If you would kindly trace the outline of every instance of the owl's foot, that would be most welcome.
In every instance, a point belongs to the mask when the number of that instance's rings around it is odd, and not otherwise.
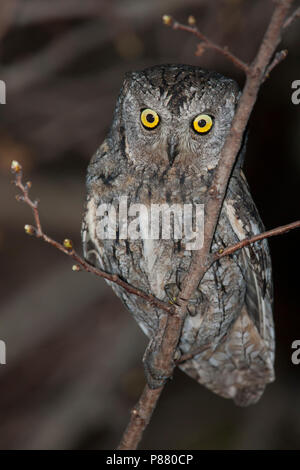
[[[167,381],[167,380],[172,378],[173,368],[165,368],[160,362],[161,355],[160,350],[160,346],[158,342],[154,340],[151,340],[144,354],[143,361],[146,378],[148,385],[151,389],[155,389],[160,387],[164,385]]]

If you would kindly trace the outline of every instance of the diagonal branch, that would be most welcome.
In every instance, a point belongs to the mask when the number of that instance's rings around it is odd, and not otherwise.
[[[256,235],[250,238],[245,239],[229,247],[220,250],[212,255],[212,263],[219,259],[229,255],[249,245],[261,240],[286,233],[291,230],[296,228],[300,228],[300,220],[299,220],[292,223],[272,229]]]
[[[269,65],[268,66],[264,75],[263,81],[270,77],[269,76],[272,70],[287,57],[288,53],[288,52],[287,48],[276,53],[273,59]]]
[[[20,189],[22,194],[16,196],[17,200],[25,203],[32,209],[35,222],[35,227],[31,225],[25,225],[25,232],[30,235],[34,236],[41,239],[47,243],[53,246],[57,249],[70,257],[77,263],[72,269],[75,271],[83,270],[92,273],[109,281],[116,283],[130,293],[142,298],[160,309],[165,311],[170,314],[174,314],[174,306],[173,306],[161,301],[150,294],[147,294],[122,280],[121,278],[114,274],[110,274],[97,268],[90,264],[85,260],[75,251],[71,240],[67,239],[66,238],[62,244],[53,239],[43,232],[38,209],[38,201],[33,201],[29,196],[29,191],[31,187],[31,181],[23,185],[22,178],[22,167],[17,161],[12,161],[11,169],[15,177],[14,184]]]
[[[249,65],[244,62],[234,55],[226,46],[222,47],[215,43],[202,33],[196,26],[192,25],[185,25],[180,23],[175,20],[169,15],[163,15],[163,22],[168,26],[172,27],[172,29],[184,31],[192,34],[201,40],[195,55],[201,55],[204,50],[207,49],[215,50],[217,52],[223,55],[233,63],[237,67],[241,69],[246,75],[249,71]],[[194,23],[193,17],[190,17],[190,22]]]
[[[300,7],[298,7],[285,21],[283,27],[283,29],[287,29],[297,18],[300,18]]]

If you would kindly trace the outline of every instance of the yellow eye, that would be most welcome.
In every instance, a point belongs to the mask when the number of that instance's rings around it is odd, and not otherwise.
[[[212,127],[213,123],[213,118],[209,115],[205,114],[201,114],[197,116],[196,116],[192,123],[192,126],[195,131],[202,134],[209,132]]]
[[[141,121],[144,127],[148,129],[154,129],[159,123],[160,119],[158,114],[153,110],[148,108],[141,111]]]

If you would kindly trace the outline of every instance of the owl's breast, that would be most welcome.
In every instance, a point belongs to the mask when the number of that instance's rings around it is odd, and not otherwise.
[[[172,182],[172,178],[140,178],[127,184],[123,179],[123,185],[107,187],[106,192],[95,192],[88,202],[86,219],[92,244],[91,253],[96,253],[96,263],[102,269],[118,275],[132,285],[166,302],[172,301],[178,294],[183,280],[189,270],[193,250],[201,248],[204,224],[204,203],[208,182],[203,177],[198,180],[181,175]],[[242,304],[245,296],[245,281],[243,263],[237,263],[236,259],[224,258],[214,265],[205,275],[188,306],[190,314],[187,318],[182,337],[182,343],[188,349],[191,345],[201,343],[209,338],[221,337],[234,319]],[[121,298],[148,335],[154,332],[161,312],[140,298],[130,295],[118,286],[112,285],[113,289]],[[236,242],[236,237],[226,217],[221,216],[216,234],[213,249]],[[104,213],[111,216],[117,228],[107,238],[103,232]],[[98,209],[106,203],[106,212]],[[191,246],[197,239],[198,245]]]

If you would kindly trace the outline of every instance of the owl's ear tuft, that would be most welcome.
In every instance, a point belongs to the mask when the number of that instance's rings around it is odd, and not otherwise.
[[[140,73],[135,71],[129,71],[125,73],[124,78],[123,86],[125,85],[132,84],[132,80],[133,81],[137,80],[140,75]]]
[[[230,79],[228,79],[228,83],[226,85],[226,102],[232,106],[233,106],[234,110],[236,110],[240,98],[242,93],[238,85],[234,80]]]
[[[242,93],[241,92],[240,88],[238,84],[235,80],[229,79],[230,83],[230,88],[232,93],[235,109],[237,106]]]
[[[121,91],[121,93],[127,92],[129,88],[129,85],[132,79],[132,77],[131,72],[127,72],[124,77],[123,83]]]
[[[239,90],[237,94],[235,96],[235,107],[236,109],[239,102],[240,98],[242,94],[243,93]]]

